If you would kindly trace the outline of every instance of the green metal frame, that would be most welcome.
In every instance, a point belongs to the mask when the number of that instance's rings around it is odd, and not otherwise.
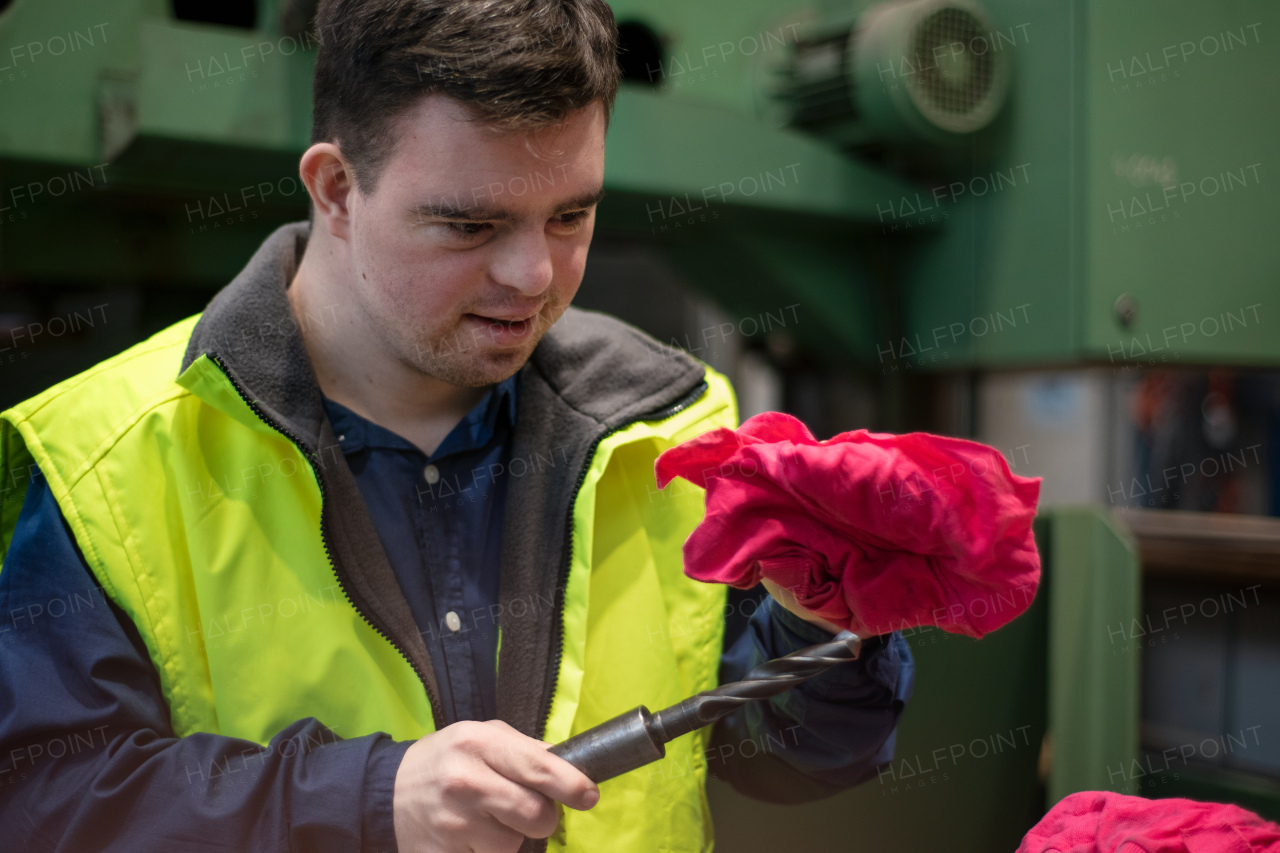
[[[1135,544],[1100,507],[1084,506],[1052,510],[1046,557],[1049,588],[1049,680],[1048,714],[1052,755],[1048,789],[1050,804],[1076,791],[1101,790],[1136,793],[1132,763],[1138,756],[1140,665],[1138,649],[1117,648],[1113,640],[1117,625],[1128,626],[1141,610],[1140,571]]]

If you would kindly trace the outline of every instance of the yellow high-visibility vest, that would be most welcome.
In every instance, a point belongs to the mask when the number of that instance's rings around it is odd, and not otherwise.
[[[191,317],[0,415],[0,462],[7,475],[39,465],[97,582],[136,625],[158,674],[177,734],[208,732],[264,743],[297,719],[314,717],[345,739],[382,730],[401,741],[433,732],[437,720],[422,678],[406,656],[359,611],[336,574],[321,525],[325,496],[317,458],[272,424],[217,358],[204,353],[179,371],[198,317]],[[543,738],[555,743],[642,703],[656,709],[716,684],[723,629],[724,587],[691,581],[682,573],[681,546],[703,515],[703,491],[680,481],[658,492],[652,466],[659,451],[713,428],[738,425],[733,393],[725,377],[709,368],[696,396],[664,411],[645,413],[603,435],[585,461],[567,525],[570,545],[564,588],[524,602],[530,608],[558,606],[561,637]],[[566,810],[550,849],[576,851],[706,851],[712,837],[705,785],[705,733],[671,743],[665,760],[603,784],[600,805],[586,813]],[[13,488],[0,506],[0,559],[9,545],[22,501]]]

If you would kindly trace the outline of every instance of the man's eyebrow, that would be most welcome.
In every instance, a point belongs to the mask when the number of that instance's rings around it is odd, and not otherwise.
[[[414,211],[419,219],[442,219],[460,221],[503,221],[515,219],[514,215],[508,211],[475,205],[462,204],[455,195],[454,199],[442,198],[438,201],[427,202],[415,206]]]
[[[413,211],[419,219],[441,219],[455,221],[514,221],[518,218],[514,213],[500,208],[474,204],[470,205],[461,203],[460,197],[455,194],[454,198],[442,197],[437,201],[426,202],[415,206]],[[565,201],[557,205],[554,212],[558,214],[570,211],[588,208],[599,203],[607,194],[602,186],[596,190]]]
[[[602,187],[597,190],[569,200],[557,206],[555,213],[562,213],[568,211],[583,209],[596,205],[604,199],[606,195],[605,189]]]

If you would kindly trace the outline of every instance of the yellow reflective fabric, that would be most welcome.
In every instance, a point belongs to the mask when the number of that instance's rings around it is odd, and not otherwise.
[[[14,430],[43,472],[97,580],[136,625],[157,670],[176,733],[211,732],[264,743],[295,720],[313,716],[345,738],[382,730],[401,740],[414,739],[433,729],[431,710],[420,682],[404,658],[356,613],[339,588],[320,536],[321,495],[314,470],[294,444],[257,418],[216,364],[203,355],[175,382],[194,319],[190,319],[3,414],[4,430]]]
[[[217,365],[204,355],[176,379],[195,316],[0,415],[0,463],[7,479],[39,464],[97,580],[137,626],[155,666],[178,734],[217,733],[263,743],[294,720],[313,716],[345,738],[383,730],[399,740],[415,739],[434,730],[426,692],[406,660],[356,613],[338,586],[320,534],[321,495],[315,472],[295,444],[259,419]],[[642,703],[655,710],[716,683],[723,627],[724,587],[691,581],[682,572],[681,546],[703,515],[703,491],[679,480],[660,492],[654,486],[653,461],[661,450],[718,426],[736,427],[736,408],[728,381],[708,368],[709,390],[686,409],[661,421],[636,423],[606,437],[597,447],[574,506],[571,566],[565,597],[563,653],[545,739],[556,742]],[[702,734],[677,740],[663,761],[602,785],[602,801],[589,813],[567,811],[550,848],[569,851],[706,851],[711,845]],[[0,548],[9,543],[23,493],[12,488],[0,510]]]
[[[574,509],[573,553],[565,600],[565,643],[546,739],[555,743],[642,704],[656,710],[716,684],[723,630],[724,586],[695,582],[684,575],[680,548],[703,515],[703,490],[678,479],[661,492],[656,488],[652,464],[661,451],[718,426],[736,427],[736,406],[729,383],[721,374],[707,368],[709,389],[695,405],[664,421],[636,423],[604,439],[597,448]],[[602,801],[588,813],[567,810],[550,848],[572,851],[703,851],[711,848],[712,828],[705,793],[705,732],[673,741],[662,761],[601,784]]]

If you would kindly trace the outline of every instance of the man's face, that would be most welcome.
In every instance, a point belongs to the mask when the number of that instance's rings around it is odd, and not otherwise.
[[[351,293],[355,307],[392,355],[426,374],[456,385],[477,387],[503,380],[523,366],[539,340],[569,305],[581,283],[603,181],[605,127],[603,106],[596,102],[555,127],[500,135],[470,117],[465,106],[442,95],[427,96],[395,124],[398,139],[370,196],[354,190],[350,195]]]

